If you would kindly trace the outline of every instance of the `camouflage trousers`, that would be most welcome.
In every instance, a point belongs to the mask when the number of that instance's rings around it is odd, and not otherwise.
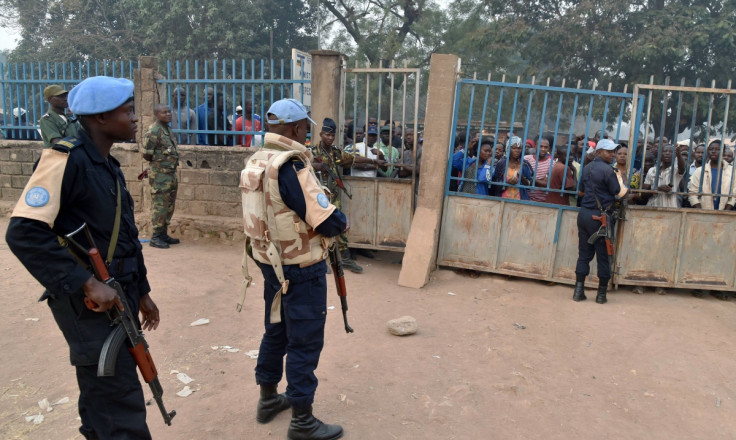
[[[176,172],[162,172],[151,169],[149,172],[149,183],[151,187],[152,205],[152,236],[157,236],[166,234],[172,217],[174,212],[178,188],[178,181]]]
[[[340,235],[335,238],[337,238],[338,248],[340,252],[342,252],[348,249],[348,242],[347,233],[343,231]],[[342,210],[341,205],[341,198],[340,189],[337,189],[337,195],[332,195],[329,202],[336,206],[338,210]]]

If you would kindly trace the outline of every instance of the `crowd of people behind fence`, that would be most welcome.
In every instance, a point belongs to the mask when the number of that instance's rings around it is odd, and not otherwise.
[[[593,160],[596,147],[601,139],[608,139],[608,134],[599,132],[588,140],[585,135],[567,136],[553,148],[556,138],[548,133],[524,139],[505,129],[499,133],[496,140],[492,134],[482,135],[478,132],[461,131],[456,134],[452,160],[450,191],[564,205],[579,206],[578,188],[582,168]],[[631,202],[640,205],[669,208],[689,207],[716,210],[732,209],[736,198],[736,180],[733,175],[734,150],[720,139],[710,139],[707,144],[684,142],[673,144],[666,138],[650,138],[645,142],[640,136],[631,172],[627,162],[629,149],[625,142],[620,142],[616,148],[613,166],[634,191]]]

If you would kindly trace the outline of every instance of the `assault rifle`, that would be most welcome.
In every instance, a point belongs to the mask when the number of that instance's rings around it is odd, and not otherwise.
[[[609,214],[602,212],[601,215],[593,215],[591,219],[601,222],[601,226],[597,232],[589,237],[588,242],[590,244],[594,244],[601,237],[605,238],[607,253],[610,258],[614,253],[614,247],[612,242],[613,238],[613,229],[612,222],[608,220]]]
[[[336,240],[328,249],[328,253],[333,274],[334,274],[336,285],[336,289],[341,302],[341,306],[346,334],[347,333],[355,332],[349,325],[347,319],[347,313],[348,309],[346,297],[347,291],[344,276],[344,272]]]
[[[123,311],[117,304],[105,312],[114,328],[107,338],[103,345],[98,364],[97,376],[114,376],[117,357],[123,343],[127,341],[128,347],[146,383],[148,383],[166,424],[170,426],[176,411],[167,412],[162,399],[163,390],[159,380],[157,371],[149,351],[149,347],[126,300],[126,295],[120,284],[109,274],[108,269],[95,244],[85,222],[81,227],[65,236],[68,242],[78,251],[88,257],[96,279],[114,289],[120,301],[124,306]],[[91,248],[87,249],[80,245],[73,237],[83,231]],[[87,308],[92,309],[97,307],[93,300],[85,296],[84,301]]]
[[[337,185],[346,195],[350,199],[352,199],[352,194],[350,189],[340,177],[333,172],[328,165],[321,160],[315,156],[314,159],[319,163],[323,164],[323,168],[331,179],[334,180]]]

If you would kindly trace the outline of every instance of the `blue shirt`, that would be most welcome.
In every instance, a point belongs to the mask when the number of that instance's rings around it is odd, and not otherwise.
[[[711,194],[719,194],[721,191],[721,177],[718,173],[718,167],[711,167],[712,176],[711,181]],[[720,197],[713,197],[714,210],[718,210],[720,205]]]
[[[207,107],[206,102],[197,107],[196,110],[198,125],[198,130],[213,130],[213,128],[207,124],[207,119],[208,115],[212,109]],[[197,143],[200,145],[208,145],[207,140],[207,133],[199,133],[197,136]]]
[[[591,163],[583,167],[583,170],[580,185],[580,189],[584,194],[581,202],[581,206],[588,209],[599,210],[598,200],[605,211],[613,209],[615,198],[621,189],[614,170],[611,165],[599,157],[596,157]]]

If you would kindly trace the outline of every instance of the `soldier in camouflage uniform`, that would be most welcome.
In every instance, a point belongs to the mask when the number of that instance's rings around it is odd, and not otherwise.
[[[152,237],[150,243],[151,247],[168,248],[170,244],[178,244],[181,240],[168,236],[168,227],[174,211],[178,185],[176,170],[178,165],[179,155],[177,148],[177,143],[169,125],[172,119],[172,113],[168,105],[158,104],[154,109],[155,123],[150,126],[144,138],[144,149],[143,158],[150,162],[149,179],[152,197]]]
[[[340,192],[345,190],[340,188],[337,179],[341,180],[343,167],[349,167],[354,163],[375,163],[374,160],[344,151],[333,145],[336,132],[336,124],[331,118],[325,118],[320,134],[320,143],[312,148],[312,153],[314,157],[313,166],[323,185],[327,187],[330,193],[330,202],[341,210],[341,196]],[[351,258],[348,246],[347,232],[342,232],[337,239],[342,259],[343,267],[355,273],[362,273],[363,269]]]
[[[50,148],[59,140],[66,137],[77,137],[78,125],[75,119],[70,115],[66,115],[66,108],[68,108],[68,104],[67,100],[68,92],[58,85],[50,85],[43,90],[44,98],[49,102],[49,109],[38,121],[45,148]]]

